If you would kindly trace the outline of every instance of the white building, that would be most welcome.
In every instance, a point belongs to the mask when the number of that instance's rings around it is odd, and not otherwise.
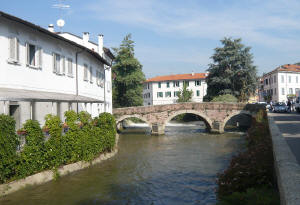
[[[98,36],[98,45],[89,41],[89,35],[85,32],[82,38],[66,33],[54,33],[53,27],[49,27],[49,30],[45,29],[16,17],[0,11],[0,109],[0,113],[8,114],[14,117],[18,128],[28,119],[37,119],[42,125],[44,122],[44,116],[49,113],[56,114],[63,120],[63,115],[66,110],[87,111],[94,117],[103,112],[112,112],[111,70],[110,66],[113,58],[114,58],[109,49],[103,47],[103,35]]]
[[[184,83],[188,84],[187,85],[187,89],[193,91],[193,95],[192,100],[194,102],[202,102],[207,90],[207,85],[205,79],[208,73],[193,73],[189,74],[182,74],[163,76],[159,76],[152,78],[148,79],[144,84],[143,95],[144,102],[144,106],[151,105],[169,104],[176,103],[178,98],[178,94],[183,88]]]
[[[287,64],[282,66],[281,66],[270,72],[262,76],[262,84],[259,95],[260,97],[260,101],[264,101],[265,100],[261,98],[265,98],[269,95],[273,102],[286,102],[287,100],[287,95],[290,94],[296,94],[296,92],[300,90],[300,65]]]

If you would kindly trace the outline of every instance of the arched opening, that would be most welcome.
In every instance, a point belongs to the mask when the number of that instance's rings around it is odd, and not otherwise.
[[[248,130],[248,128],[250,128],[252,121],[252,116],[250,113],[246,112],[243,112],[239,113],[235,113],[225,118],[224,123],[224,130],[225,132],[238,131],[242,131],[244,132]]]
[[[183,132],[187,133],[187,132],[191,133],[202,132],[208,132],[211,130],[211,126],[212,124],[208,117],[202,113],[192,110],[181,110],[183,111],[178,111],[171,113],[167,119],[164,124],[164,127],[165,133],[179,132]]]
[[[138,115],[126,115],[116,120],[118,121],[116,123],[117,127],[117,131],[120,133],[151,133],[151,124],[144,118]]]

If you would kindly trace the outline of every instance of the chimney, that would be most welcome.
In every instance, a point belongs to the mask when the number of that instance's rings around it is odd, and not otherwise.
[[[194,71],[192,71],[192,76],[194,76]]]
[[[99,55],[103,57],[103,36],[104,35],[100,34],[98,36],[98,51]]]
[[[89,32],[83,32],[83,44],[86,45],[88,44],[89,38]]]
[[[53,24],[49,24],[48,27],[48,31],[55,33],[54,32],[54,25]]]

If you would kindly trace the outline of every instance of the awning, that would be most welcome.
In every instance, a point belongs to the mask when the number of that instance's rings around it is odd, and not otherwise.
[[[35,91],[21,89],[1,88],[0,89],[0,101],[20,101],[41,102],[72,102],[93,103],[102,103],[105,101],[99,99],[82,96],[79,95],[79,96],[71,94],[66,94],[53,92]]]

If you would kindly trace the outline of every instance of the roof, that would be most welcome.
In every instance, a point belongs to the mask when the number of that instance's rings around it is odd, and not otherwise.
[[[40,91],[36,91],[21,89],[4,88],[0,88],[0,102],[1,100],[12,101],[26,101],[47,102],[52,102],[50,101],[57,102],[81,102],[88,103],[86,102],[95,103],[101,103],[104,101],[99,99],[78,95],[78,96],[74,94],[70,94],[51,92]]]
[[[108,55],[111,59],[115,59],[115,57],[112,53],[109,48],[103,47],[103,49],[106,55]],[[56,32],[56,34],[64,34],[64,33],[72,35],[78,38],[82,39],[81,37],[75,34],[68,32]],[[98,44],[94,42],[89,40],[89,43],[91,43],[97,46],[98,46]]]
[[[171,75],[163,76],[159,76],[152,78],[146,80],[146,82],[155,82],[166,81],[183,80],[201,79],[205,79],[207,75],[206,73],[193,73],[195,74],[189,73],[191,74],[183,74]]]
[[[267,76],[276,72],[299,72],[300,74],[300,65],[292,64],[286,64],[281,66],[280,66],[275,69],[274,70],[270,72],[265,74],[264,76]]]
[[[5,18],[19,23],[29,27],[38,31],[42,33],[52,37],[63,41],[79,48],[89,53],[101,62],[109,66],[110,66],[110,63],[108,62],[96,52],[93,51],[72,41],[65,38],[55,33],[51,32],[46,29],[32,23],[19,18],[3,12],[1,10],[0,12],[0,17],[4,17]]]

